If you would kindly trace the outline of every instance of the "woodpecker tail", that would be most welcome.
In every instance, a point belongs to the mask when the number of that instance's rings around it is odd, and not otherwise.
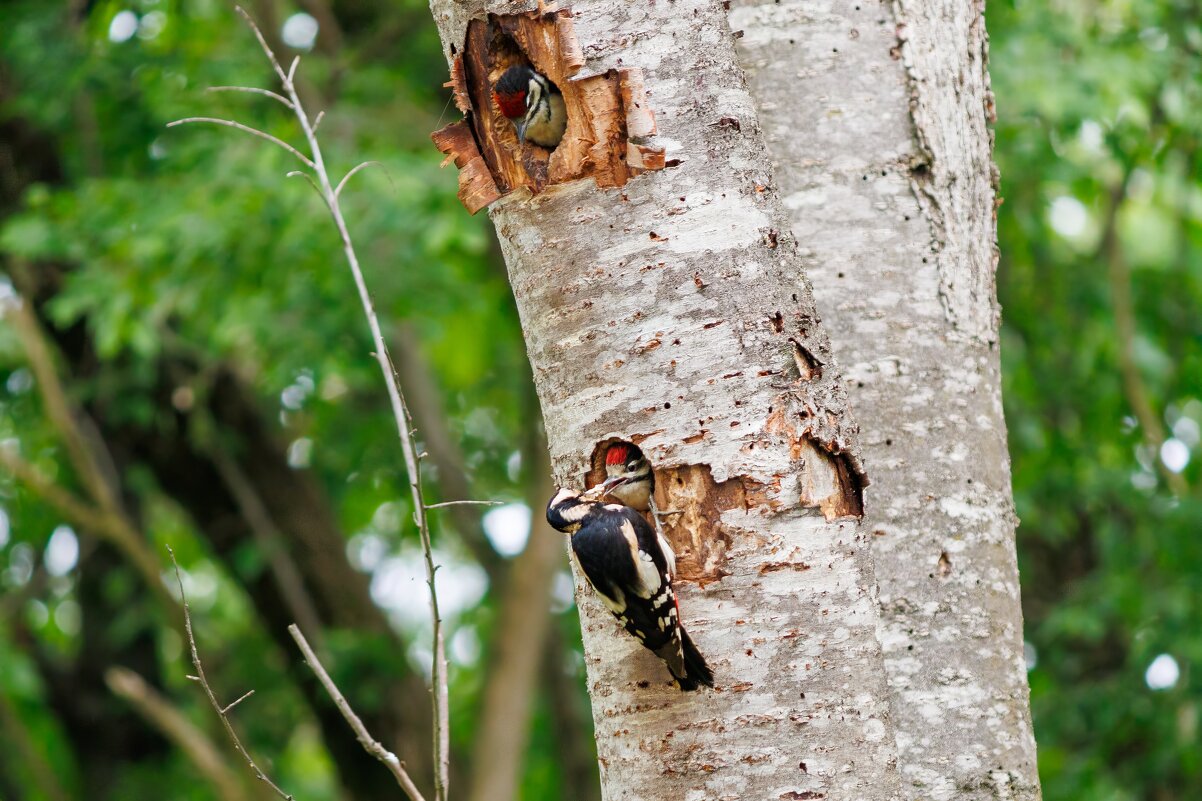
[[[671,673],[680,689],[684,691],[696,690],[701,684],[712,688],[714,683],[712,671],[700,653],[683,627],[678,627],[682,659],[665,659]]]

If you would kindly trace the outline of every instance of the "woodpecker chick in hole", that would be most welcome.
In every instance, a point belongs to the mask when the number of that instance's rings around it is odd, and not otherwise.
[[[570,535],[573,556],[588,581],[605,605],[629,633],[665,662],[678,687],[686,691],[713,685],[713,673],[681,624],[678,604],[672,586],[676,558],[668,542],[654,530],[638,512],[628,506],[602,503],[599,499],[627,480],[618,476],[583,494],[562,487],[549,502],[546,514],[550,526]]]
[[[524,143],[528,141],[551,150],[557,147],[565,133],[567,122],[566,108],[562,94],[547,78],[525,65],[514,65],[507,69],[494,86],[493,99],[500,110],[515,126],[519,142]]]
[[[608,480],[623,478],[623,482],[617,482],[606,491],[607,496],[640,511],[650,510],[654,486],[654,474],[650,464],[638,446],[625,442],[619,442],[609,446],[606,451],[605,462],[606,476]]]

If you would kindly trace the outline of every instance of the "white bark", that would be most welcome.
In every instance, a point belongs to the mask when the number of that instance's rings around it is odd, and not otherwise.
[[[584,0],[572,6],[576,34],[587,60],[582,76],[620,67],[641,69],[671,167],[636,177],[621,189],[600,190],[591,180],[551,187],[535,198],[514,193],[495,203],[491,212],[504,250],[544,413],[556,479],[580,487],[597,444],[611,436],[637,438],[658,469],[666,507],[685,511],[669,531],[685,565],[678,588],[683,621],[716,671],[718,690],[683,694],[670,686],[663,665],[623,632],[586,589],[579,594],[605,798],[633,801],[743,799],[886,799],[895,797],[894,748],[876,628],[877,608],[866,534],[848,511],[858,503],[858,464],[845,395],[804,279],[721,4],[710,0],[634,3],[615,0]],[[486,10],[481,2],[432,0],[445,47],[461,49],[467,19]],[[490,12],[526,10],[531,6],[489,7]]]
[[[881,634],[892,697],[903,797],[914,799],[1040,798],[1022,649],[1022,628],[1006,438],[1000,397],[995,279],[994,175],[988,123],[992,114],[981,3],[903,1],[896,10],[881,2],[737,0],[730,14],[732,28],[745,30],[738,46],[766,131],[781,191],[836,352],[842,360],[872,482],[866,497],[866,520],[871,527],[882,614]]]

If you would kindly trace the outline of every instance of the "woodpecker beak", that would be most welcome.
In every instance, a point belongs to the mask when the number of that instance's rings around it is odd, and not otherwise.
[[[523,119],[516,124],[516,130],[518,139],[520,144],[524,144],[527,125],[527,121]]]
[[[609,494],[613,489],[622,484],[626,483],[629,479],[623,476],[610,478],[579,496],[585,500],[599,500]]]

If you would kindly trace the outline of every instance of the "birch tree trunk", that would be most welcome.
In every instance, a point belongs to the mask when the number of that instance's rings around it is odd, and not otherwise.
[[[585,587],[578,591],[605,798],[635,801],[741,799],[889,799],[896,796],[895,754],[876,628],[877,608],[868,542],[858,519],[864,480],[842,383],[817,318],[734,49],[724,9],[717,0],[641,3],[583,0],[570,7],[586,75],[640,68],[669,168],[639,175],[619,188],[600,189],[591,179],[550,186],[533,198],[523,189],[500,198],[491,209],[509,270],[544,415],[556,482],[580,488],[610,438],[637,440],[656,466],[660,508],[681,512],[667,517],[667,532],[679,555],[678,593],[683,621],[715,670],[718,689],[685,694],[670,686],[664,666],[621,630]],[[530,5],[486,5],[478,0],[432,0],[447,54],[462,53],[469,18],[531,10]]]
[[[995,298],[995,171],[991,158],[992,97],[986,65],[987,43],[981,2],[863,2],[736,0],[730,26],[745,31],[738,46],[761,117],[784,200],[836,352],[843,361],[872,483],[867,500],[882,613],[880,630],[890,687],[903,797],[914,799],[1036,799],[1040,798],[1022,647],[1022,625],[1008,459],[999,385],[998,310]]]

